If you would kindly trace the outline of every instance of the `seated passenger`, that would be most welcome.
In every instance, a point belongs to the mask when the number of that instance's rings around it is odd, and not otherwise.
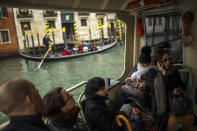
[[[81,43],[78,48],[78,52],[81,53],[83,53],[83,47]]]
[[[116,116],[112,109],[105,103],[105,101],[107,98],[107,90],[105,86],[105,82],[103,78],[97,77],[88,80],[85,91],[86,101],[84,107],[84,112],[86,120],[91,131],[114,131],[119,130],[115,121],[115,118]]]
[[[92,43],[91,46],[91,51],[95,51],[98,50],[96,42],[94,41],[93,45]]]
[[[42,101],[37,89],[35,88],[34,84],[27,80],[20,78],[13,78],[9,80],[0,85],[0,110],[4,113],[10,118],[10,122],[8,126],[6,127],[5,131],[49,131],[49,129],[47,128],[42,120],[41,114],[42,106]]]
[[[150,53],[151,55],[151,50],[149,46],[145,46],[141,49],[141,53],[139,57],[139,61],[138,63],[132,70],[129,74],[128,77],[129,75],[129,79],[135,80],[139,80],[143,78],[141,77],[146,73],[152,68],[151,63],[151,58]]]
[[[139,57],[139,61],[137,65],[133,68],[131,72],[129,73],[128,78],[125,79],[127,85],[125,85],[120,88],[123,93],[122,93],[118,96],[121,99],[117,98],[117,109],[121,107],[122,104],[126,104],[127,103],[126,99],[128,99],[128,95],[130,97],[136,98],[142,102],[150,111],[151,107],[151,89],[149,85],[148,80],[150,76],[145,75],[153,68],[151,64],[151,51],[150,47],[146,46],[145,46],[141,49],[141,53]],[[122,101],[119,100],[123,99],[122,100]],[[137,92],[135,91],[138,90]],[[136,89],[137,88],[139,89]]]
[[[84,125],[83,123],[79,123],[78,118],[78,114],[80,110],[81,109],[77,106],[76,105],[72,95],[65,91],[63,88],[59,87],[53,89],[46,94],[43,99],[43,106],[44,104],[43,111],[43,116],[47,117],[51,120],[49,124],[49,127],[51,131],[88,131],[88,130]]]
[[[69,50],[66,48],[65,47],[63,53],[62,51],[62,56],[69,55],[71,54]]]

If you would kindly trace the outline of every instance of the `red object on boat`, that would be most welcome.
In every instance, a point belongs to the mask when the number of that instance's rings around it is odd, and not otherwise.
[[[183,23],[186,24],[190,24],[194,19],[194,15],[191,11],[187,11],[187,13],[186,11],[182,17]]]
[[[140,18],[138,18],[138,22],[137,20],[138,26],[137,30],[138,36],[142,36],[144,32],[143,28],[142,27],[142,19]]]
[[[65,51],[65,49],[63,53],[62,51],[62,54],[63,56],[72,54],[69,52],[71,51]]]

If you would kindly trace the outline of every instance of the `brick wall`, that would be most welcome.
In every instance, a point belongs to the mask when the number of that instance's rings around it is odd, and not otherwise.
[[[8,18],[0,18],[0,30],[4,30],[5,29],[9,30],[10,39],[10,43],[1,43],[0,41],[0,57],[4,57],[12,55],[17,54],[17,48],[18,50],[16,35],[14,20],[13,12],[11,8],[8,8]]]

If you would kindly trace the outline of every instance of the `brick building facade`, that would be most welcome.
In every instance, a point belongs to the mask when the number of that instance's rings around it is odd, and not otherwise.
[[[18,48],[17,43],[16,33],[14,19],[13,12],[11,8],[6,8],[0,7],[0,58],[8,56],[16,55],[17,53]]]

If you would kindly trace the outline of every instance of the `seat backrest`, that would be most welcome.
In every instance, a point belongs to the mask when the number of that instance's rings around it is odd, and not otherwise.
[[[192,85],[192,71],[191,67],[188,66],[183,64],[173,64],[174,67],[177,68],[182,79],[182,80],[186,87],[186,95],[190,96],[188,95],[191,93]]]
[[[83,99],[81,98],[85,96],[85,92],[83,91],[80,95],[77,101],[77,105],[79,106],[81,110],[80,111],[80,116],[82,121],[87,124],[87,122],[86,122],[83,110],[84,108],[85,100],[81,100]]]

